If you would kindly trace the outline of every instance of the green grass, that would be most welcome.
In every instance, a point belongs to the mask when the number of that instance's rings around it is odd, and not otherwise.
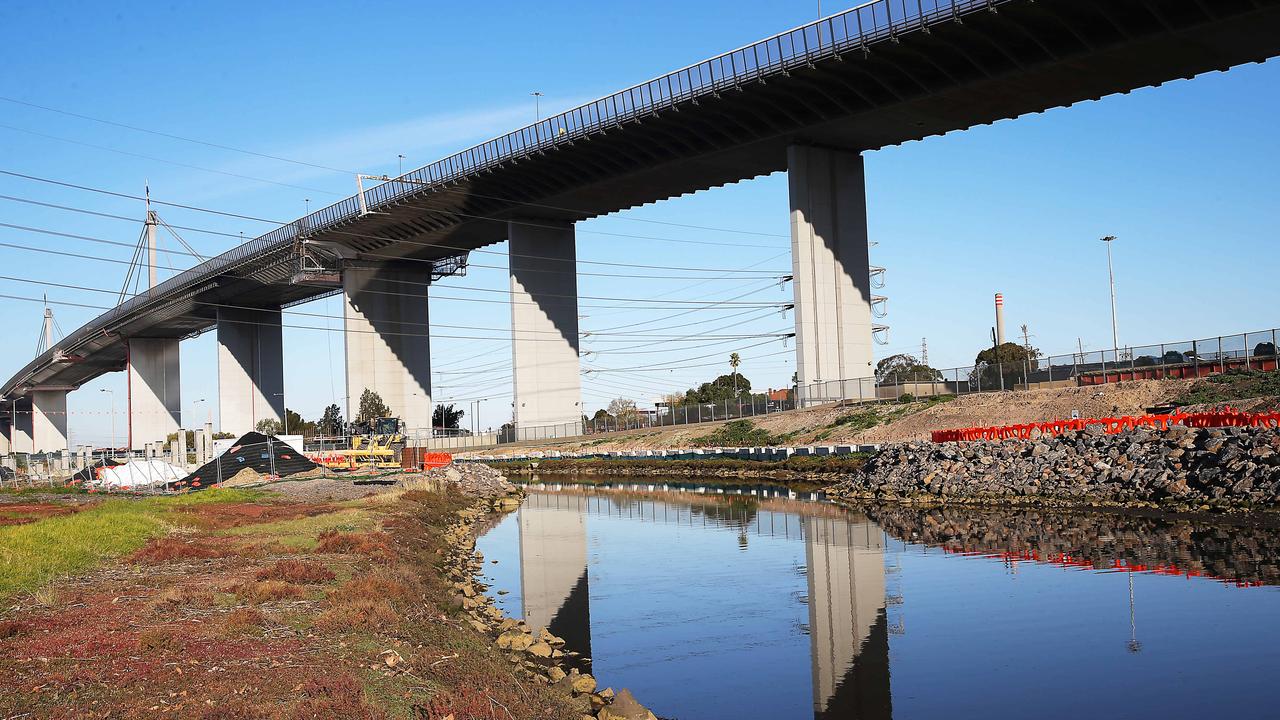
[[[1189,390],[1173,400],[1174,404],[1180,406],[1203,404],[1217,404],[1260,397],[1280,396],[1280,372],[1270,371],[1231,370],[1224,373],[1211,376],[1195,383]]]
[[[230,489],[218,489],[174,497],[138,499],[109,499],[93,507],[73,514],[45,519],[29,524],[0,528],[0,599],[19,592],[35,590],[54,578],[83,571],[107,560],[127,554],[142,547],[148,539],[164,532],[172,525],[168,512],[173,509],[222,502],[243,502],[260,498],[262,493]]]
[[[82,494],[88,494],[82,488],[76,487],[52,486],[33,486],[22,488],[0,488],[0,496],[50,495],[51,494],[61,495]]]

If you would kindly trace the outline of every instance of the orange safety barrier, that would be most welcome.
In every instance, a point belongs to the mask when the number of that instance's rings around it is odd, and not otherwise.
[[[1091,425],[1102,425],[1106,434],[1116,434],[1140,427],[1146,427],[1158,430],[1167,430],[1175,425],[1197,428],[1228,427],[1251,427],[1280,428],[1280,412],[1249,413],[1227,408],[1220,411],[1197,413],[1152,414],[1147,415],[1063,420],[992,427],[979,427],[932,431],[932,440],[937,443],[988,440],[1031,439],[1038,430],[1041,436],[1057,436],[1082,430]]]
[[[421,459],[421,465],[423,470],[434,468],[444,467],[452,463],[452,454],[445,452],[423,452]]]

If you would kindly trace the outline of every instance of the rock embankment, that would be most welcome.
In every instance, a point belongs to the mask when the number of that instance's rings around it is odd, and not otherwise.
[[[615,720],[657,720],[653,714],[637,702],[625,688],[617,693],[610,688],[599,689],[595,677],[570,666],[578,654],[564,648],[565,641],[542,628],[535,631],[523,621],[507,617],[485,593],[490,588],[477,579],[484,569],[484,558],[475,548],[476,532],[493,512],[510,512],[519,506],[523,494],[495,470],[477,463],[432,470],[427,476],[457,485],[466,492],[478,495],[482,499],[474,506],[459,512],[457,520],[445,533],[449,549],[445,559],[446,576],[457,593],[455,600],[467,626],[487,638],[510,659],[519,675],[561,691],[584,719]]]
[[[1027,502],[1050,505],[1115,505],[1160,507],[1177,510],[1275,508],[1280,501],[1280,430],[1243,428],[1199,429],[1176,426],[1167,431],[1140,429],[1107,436],[1098,425],[1064,436],[1011,441],[937,444],[918,442],[886,447],[852,477],[825,490],[835,500],[880,499],[956,503]]]

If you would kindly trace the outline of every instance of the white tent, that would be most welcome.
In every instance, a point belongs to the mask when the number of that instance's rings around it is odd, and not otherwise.
[[[186,474],[185,470],[158,459],[134,460],[118,466],[101,468],[96,485],[105,488],[132,488],[151,487],[182,479]]]

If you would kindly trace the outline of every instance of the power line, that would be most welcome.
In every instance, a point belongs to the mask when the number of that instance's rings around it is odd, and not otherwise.
[[[2,123],[0,123],[1,128],[34,136],[127,156],[194,170],[284,187],[320,193],[342,197],[343,193],[282,182],[269,179],[199,166],[119,149],[52,135]]]
[[[0,96],[0,100],[15,104],[140,132],[276,161],[351,175],[359,174],[356,170],[343,169],[245,149],[233,146],[201,140],[127,124],[8,97]],[[769,237],[788,237],[784,235],[715,227],[687,224],[641,218],[619,217],[625,220],[693,229]],[[585,211],[544,204],[525,202],[503,197],[479,194],[470,190],[460,191],[450,188],[438,188],[447,191],[464,192],[470,196],[492,199],[515,204],[587,215]]]
[[[473,253],[555,260],[560,259],[544,255],[530,254],[521,254],[437,243],[413,241],[329,228],[328,233],[363,239],[379,240],[423,247]],[[0,169],[0,174],[40,182],[137,201],[149,201],[145,197],[46,178]],[[698,268],[582,260],[576,260],[576,264],[583,264],[646,269],[703,272],[747,272],[755,274],[775,272],[732,269]],[[149,203],[264,223],[283,227],[293,223],[268,219],[185,204],[153,199]],[[429,260],[366,252],[361,252],[368,257],[378,257],[401,261],[434,262]],[[476,218],[541,227],[545,226],[527,222],[511,221],[501,218],[477,215]],[[664,240],[667,238],[648,238],[641,236],[627,236],[637,239]]]

